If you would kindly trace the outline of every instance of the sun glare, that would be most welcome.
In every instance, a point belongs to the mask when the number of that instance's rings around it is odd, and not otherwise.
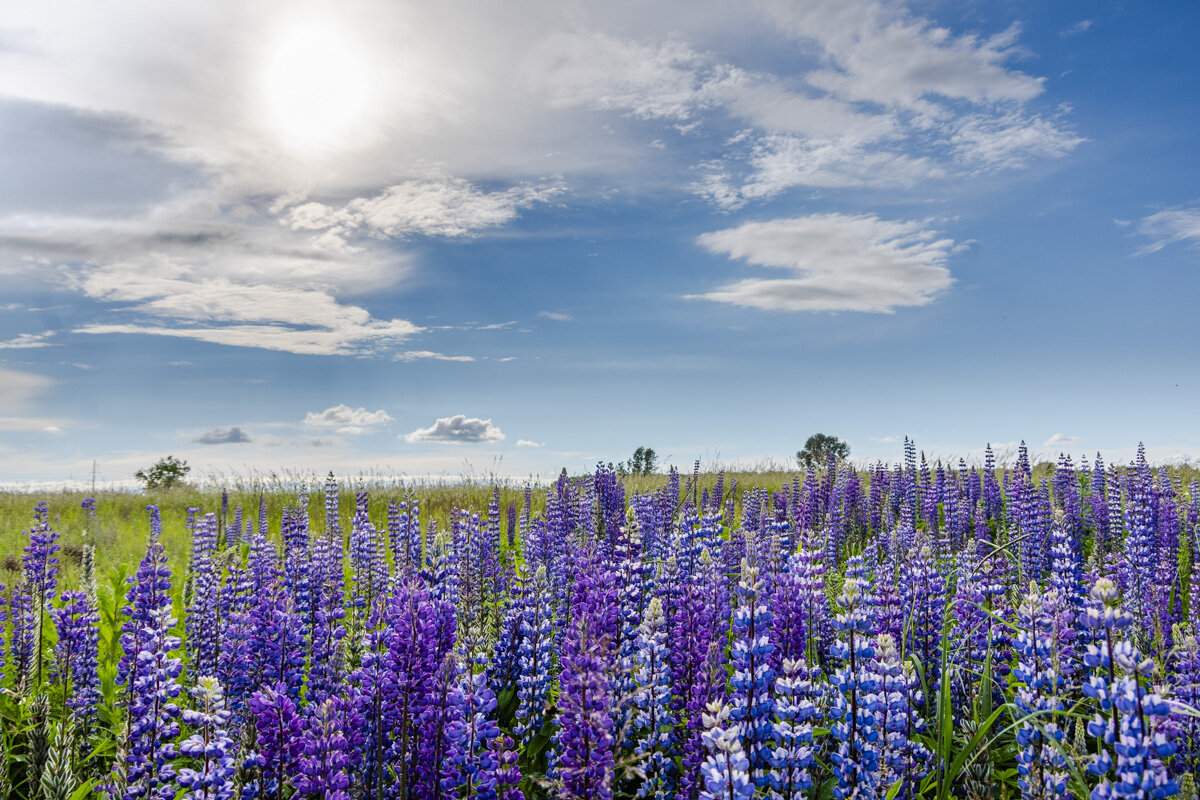
[[[269,126],[287,147],[307,154],[345,144],[366,110],[369,84],[367,63],[353,41],[336,30],[313,25],[287,31],[271,51],[264,75],[265,112]]]

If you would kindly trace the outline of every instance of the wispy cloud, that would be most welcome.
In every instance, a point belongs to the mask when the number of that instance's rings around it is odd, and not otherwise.
[[[195,443],[207,445],[234,444],[248,443],[252,441],[250,436],[238,426],[227,428],[217,428],[204,433],[193,439]]]
[[[1159,251],[1169,245],[1182,242],[1200,243],[1200,208],[1184,208],[1161,211],[1144,218],[1137,225],[1137,233],[1153,240],[1138,251],[1143,255]]]
[[[516,442],[518,447],[524,447],[537,448],[544,447],[546,444],[524,439],[520,439]]]
[[[505,438],[503,432],[488,419],[469,418],[462,414],[444,418],[438,418],[432,426],[418,429],[401,437],[411,443],[431,442],[461,444],[495,442]]]
[[[31,349],[52,346],[51,342],[45,341],[49,338],[55,335],[55,331],[46,331],[40,334],[21,334],[11,339],[4,341],[0,341],[0,349]]]
[[[549,311],[543,310],[538,313],[538,316],[551,320],[563,322],[573,320],[573,316],[570,313]]]
[[[1063,29],[1060,33],[1061,36],[1066,37],[1074,36],[1085,32],[1092,28],[1094,24],[1094,20],[1090,19],[1083,19]]]
[[[466,355],[448,355],[432,351],[424,350],[410,350],[393,355],[393,360],[408,362],[424,359],[429,359],[454,362],[471,362],[476,361],[474,357]]]
[[[819,214],[802,217],[750,223],[700,236],[699,244],[710,251],[755,265],[786,270],[790,275],[784,278],[748,278],[693,297],[755,308],[790,311],[854,311],[890,313],[899,307],[926,305],[954,282],[946,263],[955,243],[920,221],[890,221],[867,215]]]

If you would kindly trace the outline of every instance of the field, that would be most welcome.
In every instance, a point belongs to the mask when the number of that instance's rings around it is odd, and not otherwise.
[[[1200,479],[1190,468],[1072,462],[1031,466],[1023,448],[1012,467],[928,464],[908,447],[903,465],[855,468],[832,461],[812,472],[624,476],[606,467],[544,487],[470,480],[450,485],[315,485],[300,496],[277,485],[238,485],[225,492],[185,487],[156,494],[0,495],[1,798],[578,798],[859,798],[1195,798],[1200,756],[1200,548]]]

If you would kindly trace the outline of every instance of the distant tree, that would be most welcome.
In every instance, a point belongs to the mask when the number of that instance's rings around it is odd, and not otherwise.
[[[158,462],[150,468],[136,471],[133,476],[143,483],[145,490],[169,489],[182,483],[184,479],[191,469],[187,462],[175,458],[169,455]]]
[[[825,466],[831,454],[836,460],[843,460],[849,457],[850,449],[849,444],[835,436],[818,433],[809,437],[805,444],[803,449],[796,453],[796,457],[801,466],[807,469],[816,469]]]
[[[635,451],[629,462],[621,462],[618,466],[618,472],[622,474],[647,475],[653,472],[657,466],[657,455],[652,448],[640,446]]]

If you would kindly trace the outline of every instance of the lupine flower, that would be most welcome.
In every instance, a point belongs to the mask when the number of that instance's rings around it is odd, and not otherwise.
[[[760,598],[763,587],[757,567],[743,559],[741,571],[742,576],[737,586],[732,626],[733,635],[731,653],[732,675],[730,680],[731,688],[732,718],[739,726],[743,749],[750,764],[752,778],[759,786],[767,784],[768,745],[772,733],[771,718],[773,705],[770,690],[774,674],[770,665],[771,642],[769,636],[771,621],[770,612]]]
[[[310,706],[300,743],[300,754],[295,783],[297,796],[314,800],[350,800],[349,790],[347,740],[341,728],[341,722],[335,699],[329,698]]]
[[[1175,647],[1170,660],[1172,697],[1171,724],[1172,740],[1177,744],[1178,750],[1173,760],[1175,775],[1187,773],[1200,774],[1200,716],[1196,716],[1200,709],[1200,645],[1195,634],[1188,630],[1181,630],[1175,638]]]
[[[126,597],[127,603],[122,612],[126,619],[122,624],[120,642],[123,654],[117,669],[117,683],[126,686],[125,698],[128,706],[135,702],[135,680],[138,654],[147,646],[156,618],[163,613],[169,614],[171,606],[170,592],[171,575],[163,545],[152,536],[152,541],[135,574],[129,580],[130,586]]]
[[[73,714],[85,739],[89,734],[96,718],[96,710],[100,702],[98,667],[99,614],[83,592],[74,591],[62,593],[60,608],[51,611],[59,638],[55,648],[54,679],[62,683],[64,690],[64,704]]]
[[[187,709],[182,712],[182,722],[195,728],[195,732],[179,746],[180,755],[192,759],[196,767],[180,767],[177,778],[178,784],[186,789],[183,800],[226,800],[233,796],[234,788],[232,778],[236,769],[233,757],[234,745],[226,730],[231,714],[226,708],[224,694],[218,680],[210,676],[200,676],[191,692],[197,704],[197,709]]]
[[[671,676],[668,665],[668,658],[666,622],[661,599],[656,597],[651,600],[641,624],[638,637],[636,680],[637,688],[634,701],[636,711],[632,727],[637,744],[634,753],[643,760],[641,768],[645,777],[639,786],[637,796],[665,800],[672,795],[674,785],[673,764],[670,748],[673,741],[674,722],[671,707]]]
[[[297,772],[303,745],[302,741],[304,722],[297,709],[296,703],[288,696],[286,684],[265,685],[250,696],[248,704],[254,719],[258,750],[254,763],[261,771],[260,796],[266,798],[281,798],[285,796],[285,782]]]
[[[872,625],[862,608],[863,592],[857,581],[851,578],[845,582],[837,602],[841,609],[831,624],[839,635],[829,654],[843,665],[830,675],[830,684],[836,691],[830,713],[835,722],[831,727],[831,733],[839,743],[836,750],[830,755],[837,784],[834,795],[841,800],[848,798],[874,799],[878,791],[877,781],[879,754],[876,742],[879,735],[874,714],[871,709],[870,696],[877,690],[879,679],[868,667],[875,653],[870,637]]]
[[[220,644],[220,590],[219,571],[213,559],[217,549],[218,525],[215,514],[208,514],[193,527],[191,575],[192,579],[192,601],[187,610],[186,622],[188,635],[188,648],[191,655],[191,669],[202,675],[216,674]]]
[[[54,733],[40,777],[40,800],[68,800],[77,789],[80,781],[75,766],[76,748],[76,730],[73,717],[69,716],[54,725]],[[6,768],[8,761],[0,761]]]
[[[589,603],[577,611],[577,617],[568,628],[561,657],[562,669],[560,684],[558,730],[556,735],[557,771],[562,782],[561,797],[577,800],[610,800],[613,795],[614,765],[613,747],[614,741],[611,711],[612,696],[609,681],[611,644],[603,638],[597,638],[596,631],[605,627],[590,620],[594,612]]]
[[[935,676],[939,675],[940,649],[946,602],[946,582],[933,559],[928,544],[922,543],[910,556],[901,571],[901,591],[907,613],[905,651],[917,657],[929,678],[932,692],[937,684]]]
[[[176,774],[173,762],[178,753],[174,742],[180,732],[179,722],[180,710],[175,700],[182,691],[178,678],[182,665],[182,660],[171,655],[180,646],[181,640],[168,632],[175,623],[168,606],[151,609],[149,622],[143,630],[142,648],[137,654],[130,677],[133,700],[129,712],[130,723],[128,744],[126,800],[173,800],[175,793],[174,781]],[[157,542],[151,548],[161,547]]]
[[[1033,583],[1017,613],[1021,629],[1016,638],[1018,663],[1012,674],[1022,684],[1017,688],[1016,705],[1024,716],[1017,731],[1019,785],[1024,799],[1066,797],[1067,783],[1066,759],[1052,741],[1063,742],[1065,732],[1059,725],[1059,715],[1065,710],[1062,698],[1063,678],[1056,666],[1059,662],[1052,633],[1054,626],[1054,599],[1047,596]]]
[[[35,508],[35,524],[30,528],[22,559],[24,585],[31,601],[27,612],[29,618],[25,620],[14,620],[14,624],[20,626],[32,634],[33,642],[32,662],[27,661],[17,673],[22,680],[32,679],[36,688],[41,686],[44,655],[44,633],[46,612],[55,592],[58,573],[58,534],[50,527],[47,504],[40,501]]]
[[[774,800],[799,800],[805,797],[814,783],[808,769],[813,763],[813,723],[818,711],[812,699],[813,694],[812,675],[802,659],[784,659],[775,684],[775,721],[773,726],[775,745],[771,752],[768,796]]]
[[[533,577],[522,582],[519,606],[521,615],[520,628],[520,642],[518,651],[517,690],[518,704],[515,716],[513,731],[520,739],[522,746],[527,746],[543,727],[553,679],[553,662],[552,614],[545,567],[538,567]]]
[[[898,781],[900,786],[894,797],[904,800],[916,797],[920,778],[928,772],[933,755],[916,737],[925,732],[925,723],[917,710],[924,705],[920,682],[910,661],[902,661],[893,639],[889,634],[880,634],[877,640],[877,652],[871,668],[879,680],[877,691],[869,700],[879,731],[878,745],[880,777],[877,785],[881,793],[888,793]]]
[[[749,761],[743,749],[739,735],[739,726],[730,720],[731,709],[719,701],[713,701],[707,708],[703,718],[705,729],[704,738],[709,754],[701,769],[704,785],[700,797],[704,800],[750,800],[755,792],[755,785],[751,778]]]

